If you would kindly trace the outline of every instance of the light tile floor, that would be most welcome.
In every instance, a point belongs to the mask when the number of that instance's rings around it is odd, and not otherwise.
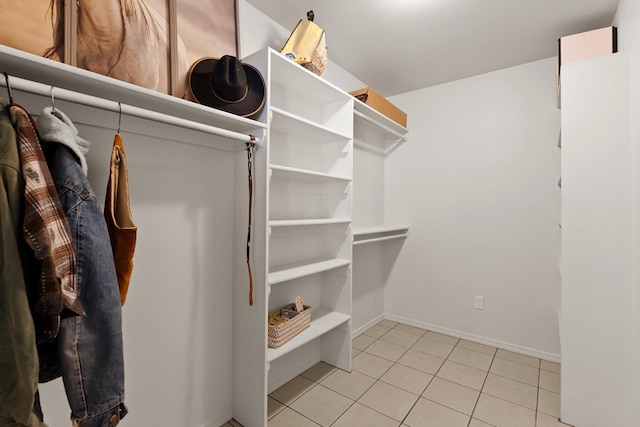
[[[268,427],[310,426],[357,427],[484,427],[490,426],[525,427],[555,427],[568,426],[559,421],[560,409],[560,365],[528,356],[389,321],[383,320],[353,340],[352,372],[348,373],[321,362],[268,395]],[[235,427],[240,426],[232,420],[223,427]]]

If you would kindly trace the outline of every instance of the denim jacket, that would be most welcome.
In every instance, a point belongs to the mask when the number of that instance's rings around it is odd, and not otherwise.
[[[88,150],[89,143],[79,137],[77,129],[63,112],[49,108],[44,109],[37,123],[48,165],[71,229],[71,237],[77,257],[77,289],[78,297],[86,312],[86,317],[76,316],[63,319],[56,342],[39,345],[40,363],[40,382],[46,382],[61,375],[72,412],[71,417],[74,427],[114,427],[127,412],[124,402],[124,370],[121,309],[119,291],[109,236],[102,210],[87,179],[84,155]]]

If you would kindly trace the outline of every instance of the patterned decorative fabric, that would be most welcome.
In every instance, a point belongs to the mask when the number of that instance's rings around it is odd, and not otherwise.
[[[70,229],[42,151],[33,119],[23,107],[13,104],[9,108],[13,125],[16,131],[21,159],[22,172],[25,180],[25,207],[23,231],[26,242],[33,251],[35,258],[41,262],[41,271],[37,282],[28,282],[27,287],[33,291],[32,308],[36,332],[36,338],[38,342],[50,341],[56,338],[60,325],[60,316],[64,308],[70,310],[71,314],[86,315],[76,293],[77,269],[75,253],[70,237]]]

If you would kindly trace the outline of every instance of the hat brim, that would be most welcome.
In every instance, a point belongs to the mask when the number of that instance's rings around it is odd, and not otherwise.
[[[242,63],[246,76],[248,91],[246,97],[241,101],[234,103],[229,103],[222,100],[213,93],[209,84],[210,79],[219,58],[210,57],[206,57],[198,60],[190,67],[187,78],[189,89],[195,101],[199,103],[237,115],[250,118],[260,113],[265,104],[265,85],[264,80],[260,72],[251,65]]]

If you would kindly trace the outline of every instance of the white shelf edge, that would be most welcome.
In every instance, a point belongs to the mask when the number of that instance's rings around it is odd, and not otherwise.
[[[335,180],[340,180],[350,182],[352,181],[351,177],[333,174],[324,173],[305,169],[290,167],[281,165],[271,164],[270,167],[273,170],[304,175]]]
[[[0,44],[0,62],[2,66],[1,72],[7,72],[9,76],[13,76],[115,102],[119,102],[151,111],[155,111],[205,125],[220,127],[239,132],[250,132],[257,129],[264,129],[268,126],[265,123],[239,116],[136,85],[26,52],[6,46]]]
[[[274,106],[270,106],[270,111],[285,118],[296,121],[307,126],[314,128],[333,136],[346,140],[350,140],[351,137],[335,131],[325,126],[312,121],[292,113],[290,113],[279,108]]]
[[[307,263],[297,263],[269,273],[268,276],[268,283],[272,285],[320,273],[341,267],[346,266],[351,264],[351,260],[335,258],[336,259],[330,259]]]
[[[348,100],[354,97],[345,91],[341,89],[332,83],[317,75],[303,67],[297,64],[278,51],[274,50],[272,47],[268,47],[268,53],[273,55],[279,61],[289,67],[298,67],[311,78],[318,82],[323,86],[331,89],[337,94],[338,94],[346,100]]]
[[[270,348],[267,349],[267,360],[271,362],[300,347],[320,337],[350,320],[351,316],[342,313],[329,311],[321,308],[316,310],[312,306],[312,318],[309,327],[280,347],[276,349]]]
[[[300,226],[319,225],[342,224],[348,224],[352,221],[350,218],[330,218],[326,219],[309,219],[287,220],[269,220],[269,227],[277,227]]]
[[[373,234],[386,233],[398,231],[408,231],[410,226],[372,226],[368,227],[353,227],[353,236],[360,236],[369,234]]]
[[[353,240],[352,245],[358,245],[376,242],[391,240],[396,239],[407,238],[409,234],[408,233],[404,233],[404,234],[395,235],[376,238],[366,239],[354,241]]]

